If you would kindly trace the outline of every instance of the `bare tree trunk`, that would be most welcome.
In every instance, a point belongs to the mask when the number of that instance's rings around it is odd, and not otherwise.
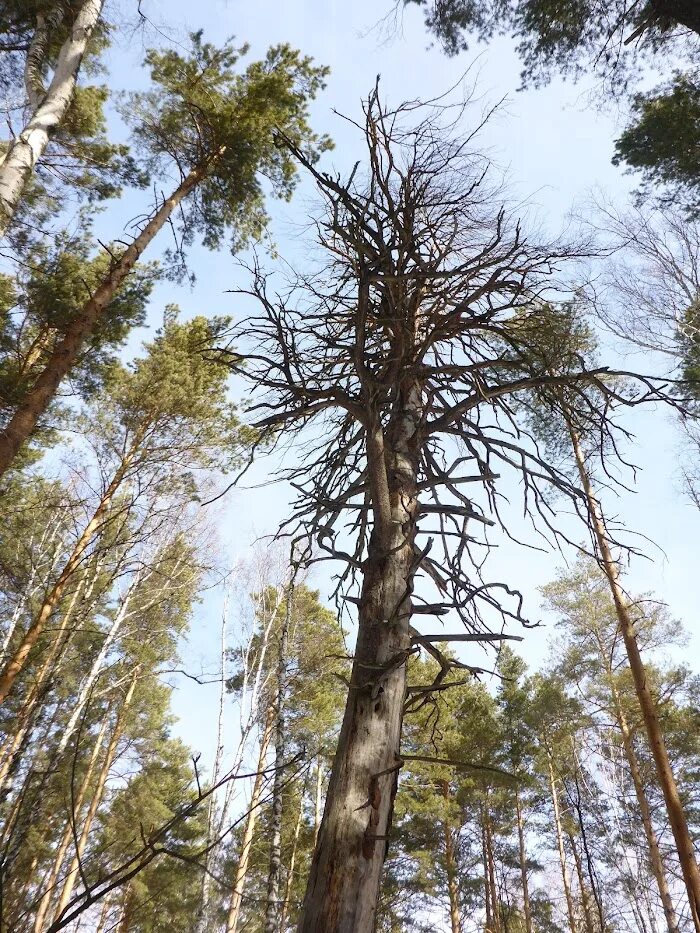
[[[256,776],[254,782],[238,861],[235,872],[232,897],[227,920],[226,933],[237,933],[240,912],[248,869],[251,849],[263,784],[263,771],[265,767],[265,761],[274,723],[275,709],[271,704],[267,711],[260,746]]]
[[[289,863],[286,874],[285,891],[280,913],[279,932],[284,933],[286,925],[290,901],[295,868],[298,845],[303,819],[303,811],[306,792],[306,781],[302,787],[297,818],[293,835],[292,846]]]
[[[275,768],[273,781],[271,827],[271,842],[264,929],[264,933],[277,933],[280,910],[279,892],[281,873],[281,844],[283,809],[282,791],[284,780],[283,767],[286,748],[286,738],[285,701],[288,640],[294,593],[293,583],[289,583],[286,595],[286,610],[280,633],[278,654],[276,699],[275,706]]]
[[[126,616],[129,603],[140,581],[140,575],[137,573],[122,601],[108,632],[88,674],[83,680],[70,717],[63,731],[55,753],[57,758],[63,754],[78,726],[79,721],[88,702],[95,683],[100,673],[109,649],[115,640]]]
[[[59,638],[39,670],[33,683],[17,715],[17,720],[13,733],[9,735],[7,740],[0,748],[0,794],[4,791],[8,782],[8,778],[26,738],[32,730],[37,713],[47,691],[49,678],[55,671],[66,643],[66,639]]]
[[[610,586],[620,630],[622,634],[650,748],[655,762],[657,777],[662,790],[688,896],[690,908],[696,930],[700,932],[700,874],[693,844],[658,718],[655,700],[648,685],[645,668],[638,648],[629,601],[620,583],[618,567],[613,557],[601,508],[595,496],[578,435],[569,421],[569,431],[580,478],[586,497],[588,510],[598,547],[601,565]]]
[[[357,643],[346,707],[331,775],[318,842],[312,862],[298,933],[372,933],[396,790],[406,679],[406,661],[410,647],[411,594],[416,566],[414,547],[417,504],[417,449],[422,418],[421,386],[413,379],[406,378],[399,388],[397,410],[387,430],[387,444],[378,416],[366,428],[368,475],[374,521],[363,569],[362,591],[359,603]]]
[[[272,629],[282,603],[284,585],[275,587],[275,603],[269,608],[267,604],[267,600],[264,596],[259,608],[263,613],[264,620],[261,643],[252,669],[249,669],[251,640],[249,640],[247,649],[243,653],[243,682],[241,690],[242,698],[249,694],[250,705],[246,721],[241,723],[241,732],[231,771],[232,774],[237,774],[243,759],[247,742],[256,725],[264,679],[265,661]],[[222,833],[231,803],[235,781],[230,781],[224,796],[217,832]],[[264,592],[267,581],[265,574],[260,575],[258,591]],[[252,683],[250,676],[253,672]]]
[[[552,800],[558,853],[567,908],[567,914],[571,933],[577,933],[574,908],[564,846],[560,812],[559,799],[551,755],[547,752],[551,796]]]
[[[459,890],[457,878],[457,867],[455,858],[452,831],[449,821],[446,818],[443,822],[443,834],[445,846],[445,864],[448,883],[448,892],[450,908],[450,920],[452,933],[461,933],[461,920],[459,902]],[[449,801],[449,783],[446,779],[441,784],[444,800]]]
[[[52,134],[64,119],[72,100],[79,70],[91,35],[99,20],[103,4],[101,0],[84,0],[75,18],[69,34],[60,50],[51,83],[44,93],[40,93],[40,67],[50,38],[47,33],[51,26],[56,24],[56,10],[52,11],[40,22],[38,17],[36,36],[28,55],[25,76],[33,113],[24,128],[14,140],[0,165],[0,239],[5,235],[36,165],[44,152]]]
[[[0,477],[7,471],[21,447],[29,439],[42,415],[46,412],[62,380],[70,371],[77,360],[84,342],[147,247],[180,203],[205,176],[208,166],[201,166],[192,170],[149,220],[142,231],[113,263],[105,278],[90,298],[76,314],[53,349],[45,367],[19,404],[6,426],[0,433]]]
[[[73,827],[72,820],[77,820],[85,800],[107,729],[108,723],[108,716],[106,715],[94,744],[90,759],[78,793],[74,800],[72,817],[68,820],[54,858],[53,864],[45,884],[45,889],[35,915],[34,933],[41,933],[44,923],[65,858],[68,848],[73,837]]]
[[[518,832],[519,848],[519,858],[523,892],[523,899],[526,933],[533,933],[532,919],[527,872],[527,860],[525,844],[524,825],[519,789],[516,787],[515,791],[516,811]]]
[[[55,515],[52,522],[46,525],[39,542],[36,546],[33,535],[28,542],[28,551],[33,554],[43,554],[49,543],[54,544],[49,564],[45,567],[33,562],[22,594],[14,610],[9,624],[4,634],[2,645],[0,649],[0,664],[4,661],[15,630],[25,608],[29,603],[33,595],[39,591],[42,585],[42,580],[51,575],[59,562],[63,545],[63,538],[58,535],[62,531],[60,517]],[[41,578],[38,572],[41,568]]]
[[[138,668],[132,676],[130,685],[121,707],[117,716],[113,732],[110,738],[91,798],[89,806],[77,844],[76,850],[65,878],[63,888],[53,918],[54,923],[58,922],[69,901],[78,876],[81,861],[88,839],[92,824],[102,801],[105,785],[116,754],[118,744],[123,731],[124,719],[132,698],[137,680]],[[77,819],[78,814],[74,813],[72,818]]]

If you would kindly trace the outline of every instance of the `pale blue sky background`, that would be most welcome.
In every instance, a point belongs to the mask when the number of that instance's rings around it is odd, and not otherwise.
[[[361,102],[380,73],[382,92],[391,102],[443,93],[471,66],[469,82],[476,81],[477,94],[484,107],[506,97],[504,107],[485,130],[480,143],[508,173],[515,198],[527,198],[542,225],[557,230],[573,206],[584,203],[594,187],[623,203],[633,182],[610,164],[618,113],[591,103],[586,86],[554,82],[545,89],[517,93],[520,66],[508,40],[499,40],[450,60],[431,44],[417,8],[405,12],[399,30],[388,37],[378,20],[388,12],[392,0],[359,0],[353,4],[324,0],[260,0],[256,3],[233,0],[144,0],[143,8],[155,27],[117,42],[109,56],[113,87],[136,87],[144,80],[139,68],[145,46],[165,42],[158,29],[173,41],[184,41],[188,31],[202,28],[210,42],[232,35],[251,44],[251,57],[262,55],[268,45],[285,40],[332,68],[327,88],[313,106],[314,127],[333,136],[337,148],[325,158],[324,167],[347,171],[362,154],[359,136],[332,113],[333,108],[356,118]],[[634,494],[605,502],[606,510],[658,544],[660,551],[649,550],[651,561],[634,561],[629,579],[635,590],[653,589],[696,634],[687,658],[697,657],[700,627],[697,617],[697,543],[700,530],[700,514],[682,498],[680,476],[681,439],[665,415],[637,412],[630,421],[639,441],[633,458],[641,468]],[[238,313],[239,299],[225,292],[237,283],[239,274],[230,255],[195,249],[190,256],[198,283],[192,288],[161,284],[152,303],[151,323],[157,327],[165,302],[176,301],[186,313]],[[216,519],[225,559],[231,563],[246,552],[255,536],[272,531],[287,505],[287,490],[281,486],[255,491],[235,490],[217,505]],[[504,580],[523,591],[529,616],[539,618],[537,587],[551,579],[562,558],[502,543],[492,556],[490,578]],[[174,698],[179,734],[209,757],[216,719],[216,690],[181,681]],[[306,250],[301,231],[313,191],[305,182],[291,204],[272,205],[274,237],[283,256],[293,263],[303,263]],[[213,669],[218,649],[219,600],[213,593],[197,616],[184,656],[190,670]],[[139,212],[145,194],[139,193],[109,207],[98,223],[100,235],[118,237],[120,225]],[[522,654],[534,665],[546,658],[552,639],[551,625],[525,633]],[[261,461],[248,476],[247,486],[264,481],[269,465]],[[654,367],[652,361],[637,353],[627,364],[641,370]],[[164,232],[148,258],[155,258],[168,243]],[[324,596],[329,584],[319,575],[313,582]]]

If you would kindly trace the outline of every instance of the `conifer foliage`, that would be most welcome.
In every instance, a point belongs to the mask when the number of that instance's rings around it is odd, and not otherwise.
[[[379,78],[343,122],[344,147],[330,167],[329,102],[317,108],[330,69],[284,41],[258,50],[196,28],[172,35],[150,22],[145,0],[8,0],[0,5],[1,140],[0,157],[0,933],[700,933],[700,684],[683,625],[654,593],[636,592],[631,575],[651,550],[615,506],[635,484],[636,434],[669,413],[691,441],[685,488],[698,506],[700,339],[698,11],[692,0],[396,0],[396,9],[417,5],[448,54],[505,32],[516,40],[525,85],[540,85],[557,70],[583,79],[593,61],[603,95],[631,102],[612,157],[642,175],[641,198],[627,211],[604,205],[588,217],[586,235],[548,233],[509,195],[493,157],[477,148],[491,114],[457,92],[391,104]],[[192,297],[191,287],[211,257],[228,275],[226,304]],[[526,546],[550,555],[549,583],[518,592]],[[124,93],[113,61],[137,37],[143,69]],[[293,219],[304,247],[296,266],[272,233]],[[631,372],[609,335],[654,355]],[[255,507],[270,485],[273,526],[248,529]],[[637,86],[672,51],[679,68]],[[288,206],[300,180],[311,197]]]

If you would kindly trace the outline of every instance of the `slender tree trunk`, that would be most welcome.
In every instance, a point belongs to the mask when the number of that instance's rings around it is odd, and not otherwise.
[[[603,898],[597,881],[593,854],[588,842],[588,833],[584,818],[584,809],[582,805],[579,777],[579,765],[573,738],[572,736],[572,746],[574,766],[572,777],[576,791],[576,801],[571,801],[571,793],[567,790],[567,794],[575,811],[580,833],[581,842],[586,860],[586,866],[590,887],[590,892],[595,903],[599,922],[599,930],[603,933],[607,928]]]
[[[523,892],[523,899],[526,933],[533,933],[531,906],[530,902],[527,871],[527,860],[525,844],[524,823],[519,790],[516,786],[515,792],[516,810],[519,846],[519,858]]]
[[[668,933],[679,933],[672,897],[669,889],[665,870],[652,820],[651,812],[633,743],[631,731],[622,707],[621,699],[617,690],[613,685],[613,696],[616,708],[616,716],[623,741],[623,750],[630,770],[642,820],[651,868],[657,884],[666,922]]]
[[[574,908],[564,846],[560,812],[559,799],[552,760],[548,751],[548,767],[550,783],[550,789],[552,801],[558,853],[567,908],[567,915],[571,933],[577,933]]]
[[[264,621],[261,641],[252,670],[248,666],[250,658],[250,640],[243,656],[243,682],[240,696],[250,695],[250,706],[246,721],[241,723],[241,731],[231,773],[237,774],[242,763],[248,738],[256,726],[259,709],[261,692],[263,685],[263,673],[265,669],[265,659],[273,626],[283,600],[284,586],[275,587],[276,596],[274,605],[268,609],[267,601],[264,597],[260,607]],[[235,781],[230,781],[225,792],[219,823],[219,832],[223,831],[231,803]],[[261,577],[260,588],[264,590],[265,584]],[[254,674],[251,684],[250,673]]]
[[[620,630],[622,634],[650,748],[655,762],[657,778],[662,790],[687,892],[695,929],[700,932],[700,872],[686,817],[675,780],[657,713],[656,703],[648,684],[646,672],[637,644],[630,604],[620,583],[618,567],[613,557],[600,504],[595,496],[578,435],[569,421],[569,429],[574,454],[598,548],[601,565],[610,586]]]
[[[111,908],[112,902],[110,897],[106,897],[103,902],[99,920],[94,933],[103,933],[106,929],[109,912]]]
[[[280,633],[277,672],[277,684],[275,708],[275,767],[273,783],[271,823],[271,842],[264,929],[264,933],[277,933],[280,910],[279,891],[282,865],[281,856],[281,844],[283,809],[282,791],[284,780],[283,767],[286,750],[286,734],[285,705],[288,640],[294,593],[293,583],[287,587],[286,602],[286,610]]]
[[[68,585],[79,566],[84,555],[99,529],[114,496],[124,479],[138,447],[138,440],[123,458],[92,516],[77,540],[71,553],[58,578],[45,596],[38,613],[25,633],[19,645],[0,673],[0,703],[4,702],[10,692],[32,649],[36,644],[60,601]]]
[[[232,897],[227,920],[226,933],[237,933],[240,913],[250,857],[250,853],[258,814],[258,809],[263,787],[263,773],[267,751],[271,737],[275,718],[275,709],[272,704],[267,711],[260,746],[256,776],[254,782],[238,861],[235,872]]]
[[[396,790],[406,679],[406,661],[410,647],[411,594],[416,567],[414,546],[417,505],[417,475],[422,417],[421,385],[408,376],[398,389],[397,410],[384,436],[378,417],[366,427],[368,475],[374,521],[363,569],[363,580],[358,615],[358,636],[347,702],[328,789],[320,833],[309,876],[298,933],[372,933]]]
[[[206,853],[204,857],[200,898],[196,927],[197,933],[207,933],[209,921],[210,889],[210,877],[209,866],[213,851],[211,847],[217,837],[216,816],[217,794],[210,794],[207,815]],[[220,685],[217,724],[216,747],[210,785],[217,786],[220,777],[224,748],[224,717],[227,679],[226,674],[226,636],[228,612],[228,605],[226,596],[220,631]]]
[[[84,342],[147,247],[177,207],[205,176],[208,166],[201,166],[192,170],[149,220],[142,231],[113,263],[105,278],[87,302],[77,312],[52,350],[45,367],[19,404],[5,428],[0,433],[0,477],[7,471],[21,447],[32,434],[39,420],[48,408],[62,379],[69,373],[78,358]]]
[[[492,928],[495,933],[500,933],[501,927],[501,921],[500,898],[496,883],[495,862],[493,847],[493,842],[492,827],[489,812],[488,797],[487,804],[484,811],[486,850],[488,873],[488,882],[490,890],[490,897],[492,909]]]
[[[452,831],[448,818],[443,821],[443,834],[445,846],[445,864],[448,883],[448,892],[450,908],[450,920],[452,933],[461,933],[461,920],[459,902],[459,890],[457,876],[457,867],[455,858]],[[449,801],[449,783],[446,779],[440,782],[445,801]]]
[[[73,829],[72,820],[77,820],[85,800],[108,726],[108,716],[106,715],[94,744],[90,759],[78,793],[74,800],[72,817],[67,822],[61,840],[57,849],[51,869],[44,885],[45,889],[35,915],[34,933],[41,933],[69,846],[73,838]]]
[[[129,933],[132,918],[134,910],[134,906],[135,898],[132,884],[130,882],[125,890],[124,901],[117,929],[117,933]]]
[[[55,754],[56,758],[60,758],[76,730],[95,683],[100,673],[110,647],[114,642],[126,617],[130,601],[140,582],[140,572],[137,572],[128,589],[113,620],[109,630],[87,676],[83,680],[70,717],[63,731]]]
[[[493,922],[493,907],[491,901],[491,892],[489,880],[489,862],[486,837],[486,824],[484,808],[482,804],[481,815],[482,855],[484,882],[485,918],[485,929],[486,933],[494,933]]]
[[[586,929],[586,933],[596,933],[590,908],[590,900],[588,888],[586,884],[580,854],[576,845],[574,837],[571,833],[567,833],[570,848],[573,856],[579,887],[583,917]]]
[[[79,873],[80,861],[83,856],[93,822],[102,801],[105,786],[117,749],[123,730],[125,715],[132,699],[137,680],[138,668],[132,676],[130,685],[121,707],[117,716],[113,732],[110,738],[91,798],[89,806],[77,844],[76,851],[65,878],[63,888],[53,918],[54,923],[59,921],[69,901]],[[73,817],[77,819],[77,813]]]
[[[33,770],[29,769],[23,780],[22,785],[10,807],[4,822],[0,842],[2,849],[2,857],[0,861],[0,892],[2,911],[0,929],[4,933],[15,933],[16,927],[14,921],[15,915],[18,911],[20,898],[16,897],[16,891],[26,891],[31,883],[32,874],[21,876],[13,871],[13,857],[19,850],[22,843],[12,840],[22,815],[27,811],[26,802],[34,776]]]
[[[306,784],[305,782],[300,795],[300,802],[292,842],[292,846],[289,863],[286,874],[285,891],[280,913],[279,932],[284,933],[286,927],[295,869],[299,838],[303,821],[303,814],[304,802],[306,791]]]
[[[43,58],[49,39],[46,33],[51,24],[45,21],[36,23],[39,33],[28,54],[26,76],[33,113],[24,128],[13,141],[0,166],[0,238],[5,235],[36,165],[46,149],[52,133],[58,128],[65,117],[73,97],[78,73],[91,35],[99,20],[103,4],[101,0],[84,0],[58,56],[54,73],[48,89],[39,96],[37,89],[39,58]]]
[[[313,845],[315,850],[317,844],[321,821],[322,813],[323,791],[323,758],[320,752],[317,757],[314,814],[314,834]]]
[[[84,575],[73,593],[66,611],[62,615],[55,640],[41,667],[35,676],[33,683],[17,714],[15,731],[0,748],[0,795],[4,790],[8,776],[15,762],[17,754],[33,724],[37,710],[45,695],[49,680],[57,669],[73,633],[67,630],[76,606],[82,594],[86,579]]]
[[[52,522],[46,525],[39,543],[35,545],[33,535],[28,544],[28,551],[33,554],[43,554],[49,542],[54,544],[55,538],[60,538],[53,547],[51,559],[46,567],[33,563],[30,572],[26,585],[13,613],[9,624],[4,634],[2,646],[0,650],[0,664],[5,660],[11,641],[24,609],[29,603],[33,595],[38,592],[42,584],[42,580],[38,579],[40,568],[42,578],[49,576],[53,573],[59,561],[64,541],[59,535],[61,528],[61,522],[55,514]]]

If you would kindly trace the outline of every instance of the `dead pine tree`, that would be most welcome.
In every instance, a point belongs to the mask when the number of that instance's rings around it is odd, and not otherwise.
[[[255,387],[252,415],[264,440],[297,444],[298,461],[284,473],[298,491],[298,500],[279,534],[313,543],[311,562],[330,559],[339,565],[339,597],[357,606],[357,636],[347,702],[299,926],[300,933],[371,933],[399,771],[407,657],[421,645],[436,653],[435,637],[416,631],[421,615],[451,617],[460,629],[453,640],[501,639],[504,620],[520,620],[520,597],[505,583],[488,583],[481,577],[487,525],[507,526],[497,496],[500,470],[513,470],[526,492],[526,510],[553,529],[543,490],[551,484],[570,497],[580,494],[570,479],[539,456],[517,414],[516,395],[541,383],[605,387],[602,370],[572,370],[561,377],[532,369],[528,352],[520,355],[510,322],[538,304],[560,278],[557,271],[578,253],[577,247],[531,240],[505,206],[488,160],[472,150],[473,135],[458,137],[456,128],[468,106],[404,104],[393,111],[381,103],[376,87],[363,107],[364,119],[355,126],[365,139],[366,157],[346,179],[324,174],[294,145],[280,138],[313,177],[325,208],[314,225],[323,260],[317,273],[296,279],[280,293],[258,266],[246,293],[256,308],[231,337],[235,352],[218,347],[219,357]]]

